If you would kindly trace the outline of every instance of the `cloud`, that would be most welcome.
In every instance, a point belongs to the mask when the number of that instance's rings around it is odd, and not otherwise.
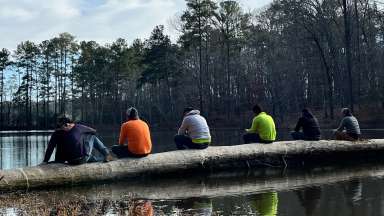
[[[155,25],[162,25],[166,26],[174,15],[185,10],[185,2],[182,0],[0,0],[0,28],[2,33],[2,37],[0,41],[0,48],[6,48],[14,50],[20,42],[28,40],[38,43],[44,40],[52,38],[63,32],[68,32],[76,36],[77,40],[94,40],[100,43],[109,43],[121,37],[131,41],[137,38],[147,38]],[[264,5],[264,2],[268,3],[271,0],[240,0],[242,5],[246,8],[252,8]],[[169,32],[172,32],[169,26]]]

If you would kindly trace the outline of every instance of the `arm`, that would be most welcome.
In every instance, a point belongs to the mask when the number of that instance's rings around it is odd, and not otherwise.
[[[120,131],[119,140],[119,145],[124,145],[127,137],[126,132],[126,126],[125,128],[124,123],[121,127]]]
[[[345,126],[345,118],[343,118],[339,126],[336,130],[340,132],[342,132]]]
[[[251,128],[250,129],[246,129],[246,132],[251,133],[257,133],[258,131],[258,127],[257,118],[255,117],[252,122]]]
[[[52,154],[54,149],[56,146],[56,137],[55,132],[54,132],[51,137],[49,142],[48,145],[44,158],[43,162],[46,163],[48,162]]]
[[[299,132],[301,127],[303,126],[303,119],[301,118],[299,118],[299,121],[298,121],[296,126],[294,130],[297,132]]]
[[[180,127],[178,130],[178,135],[184,135],[186,133],[188,126],[187,118],[184,118]]]
[[[77,125],[81,128],[81,132],[84,133],[91,134],[95,135],[96,134],[96,130],[90,127],[80,124]]]

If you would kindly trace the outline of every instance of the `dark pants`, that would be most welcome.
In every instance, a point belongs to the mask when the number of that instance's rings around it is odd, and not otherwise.
[[[256,133],[247,133],[243,135],[243,139],[245,144],[252,143],[263,143],[268,144],[273,142],[274,141],[269,141],[261,139],[259,135]]]
[[[135,154],[129,151],[127,145],[116,145],[112,146],[112,151],[118,158],[122,158],[131,157],[138,158],[147,156],[149,154]]]
[[[320,137],[311,137],[307,136],[302,132],[295,131],[291,132],[291,135],[294,140],[303,140],[312,141],[316,141],[320,140]]]
[[[177,135],[174,137],[174,141],[176,145],[177,149],[182,150],[187,148],[192,149],[204,149],[208,147],[209,143],[193,143],[190,137],[183,135]]]

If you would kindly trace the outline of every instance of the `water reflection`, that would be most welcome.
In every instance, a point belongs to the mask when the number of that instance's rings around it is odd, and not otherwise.
[[[314,213],[316,210],[319,204],[322,192],[321,187],[315,186],[313,187],[311,187],[305,188],[301,190],[296,191],[296,194],[301,205],[305,210],[305,215],[310,216],[314,215]]]
[[[263,178],[262,172],[244,173],[217,173],[207,176],[182,176],[178,179],[172,178],[145,178],[130,182],[119,181],[112,184],[98,184],[56,189],[32,191],[26,193],[0,194],[0,215],[264,215],[292,215],[296,216],[309,215],[383,215],[384,191],[384,164],[325,169],[317,169],[310,172],[292,172],[288,170],[286,174],[277,174]]]
[[[251,195],[249,198],[250,200],[250,206],[253,211],[254,212],[258,215],[263,216],[276,216],[278,211],[278,196],[277,192],[267,192],[267,193]]]
[[[358,205],[359,202],[362,198],[362,183],[357,179],[356,179],[342,185],[342,187],[345,197],[347,203],[351,206]]]
[[[23,136],[6,136],[0,137],[0,169],[9,169],[13,168],[29,166],[39,164],[43,159],[44,153],[49,137],[48,135],[34,135],[30,136],[27,135]]]
[[[212,203],[212,199],[208,198],[202,198],[194,197],[196,198],[191,198],[178,201],[175,204],[175,208],[174,212],[175,212],[182,215],[195,215],[208,216],[212,215],[213,207]]]

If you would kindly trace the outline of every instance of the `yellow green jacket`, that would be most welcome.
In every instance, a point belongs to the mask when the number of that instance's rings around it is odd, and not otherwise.
[[[275,124],[273,118],[269,115],[264,112],[262,112],[253,118],[252,124],[250,129],[245,130],[249,133],[257,133],[260,137],[262,139],[266,141],[274,141],[276,138],[276,133]]]

